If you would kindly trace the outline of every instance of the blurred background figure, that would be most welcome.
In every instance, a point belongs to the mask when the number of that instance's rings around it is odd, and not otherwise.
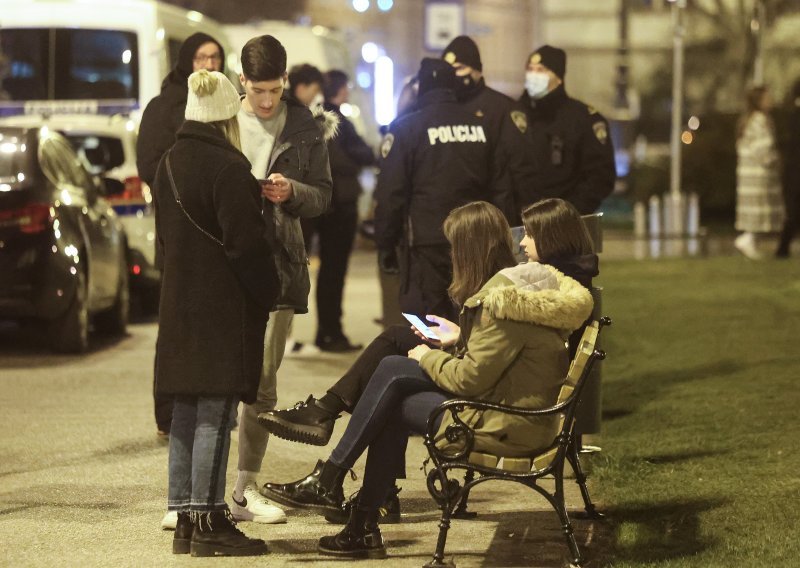
[[[734,245],[742,254],[751,259],[758,259],[762,257],[758,249],[758,235],[765,233],[775,233],[782,229],[784,218],[784,210],[780,174],[780,158],[777,146],[773,121],[769,114],[771,107],[771,99],[767,87],[758,86],[750,89],[747,94],[745,111],[739,121],[737,129],[737,184],[736,229],[743,232],[735,240]]]
[[[612,193],[616,179],[614,152],[606,119],[592,107],[568,96],[564,84],[566,69],[566,53],[559,48],[544,45],[529,55],[526,71],[524,91],[519,99],[527,113],[534,144],[534,160],[540,170],[539,180],[533,192],[517,194],[518,203],[523,207],[545,197],[558,197],[573,204],[582,215],[594,213],[606,197]]]
[[[325,73],[323,86],[324,108],[339,118],[339,134],[328,143],[331,174],[333,182],[333,194],[330,208],[324,215],[304,221],[304,233],[307,251],[311,249],[311,241],[314,235],[318,235],[320,264],[317,279],[316,296],[318,324],[315,343],[322,351],[339,352],[358,350],[363,346],[352,344],[344,333],[342,326],[342,301],[346,274],[358,224],[358,211],[357,202],[362,190],[358,177],[362,168],[375,164],[375,157],[371,148],[357,133],[355,127],[342,112],[342,106],[349,102],[349,76],[341,70],[332,70]]]
[[[788,97],[789,117],[789,140],[786,148],[784,176],[784,194],[786,213],[785,222],[776,253],[777,258],[788,258],[791,243],[797,233],[800,222],[800,78],[794,84],[793,88]]]
[[[203,70],[224,72],[224,51],[220,44],[211,36],[198,32],[186,39],[180,48],[177,64],[162,82],[161,93],[149,102],[143,113],[140,125],[136,151],[139,177],[152,188],[160,160],[166,151],[175,143],[178,130],[183,123],[188,94],[188,78],[193,72]],[[172,418],[173,397],[156,393],[154,380],[154,408],[158,435],[163,436],[169,435]],[[156,247],[156,266],[161,270],[162,265],[160,250]],[[175,515],[170,515],[168,525],[173,526],[176,519]]]
[[[322,104],[323,100],[321,95],[323,82],[323,76],[320,70],[315,66],[308,64],[300,64],[292,67],[288,72],[289,90],[290,94],[305,106],[310,107]]]

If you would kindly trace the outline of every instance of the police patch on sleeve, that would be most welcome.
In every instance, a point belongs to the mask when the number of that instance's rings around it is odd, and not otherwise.
[[[523,111],[519,111],[515,110],[510,113],[511,118],[516,127],[524,134],[527,131],[528,127],[527,115]]]
[[[388,133],[384,138],[381,144],[380,149],[381,157],[386,158],[390,152],[394,141],[394,134]]]
[[[594,123],[592,127],[595,135],[598,140],[601,144],[606,144],[608,138],[608,134],[607,127],[605,122],[600,121]]]

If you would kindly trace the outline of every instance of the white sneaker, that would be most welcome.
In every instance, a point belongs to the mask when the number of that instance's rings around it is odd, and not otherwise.
[[[761,260],[763,256],[757,247],[752,233],[743,233],[737,237],[734,242],[734,246],[746,257],[752,260]]]
[[[236,521],[249,521],[267,524],[286,523],[286,516],[283,510],[270,503],[267,499],[260,494],[255,483],[251,482],[246,485],[243,494],[242,500],[238,501],[232,496],[233,503],[230,507],[231,514]]]
[[[178,516],[177,511],[167,511],[161,521],[161,528],[164,530],[175,530],[177,522]]]

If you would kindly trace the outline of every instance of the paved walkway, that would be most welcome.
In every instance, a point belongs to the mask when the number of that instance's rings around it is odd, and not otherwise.
[[[94,338],[92,351],[84,357],[54,356],[39,346],[37,334],[0,331],[0,566],[181,566],[185,565],[290,566],[351,564],[319,556],[315,550],[318,537],[338,531],[318,516],[301,511],[289,511],[289,523],[279,526],[243,524],[245,532],[268,540],[272,554],[257,559],[194,559],[171,555],[171,533],[158,529],[165,506],[167,447],[156,438],[151,407],[152,360],[157,326],[151,322],[131,325],[129,336],[115,343]],[[447,552],[460,567],[562,566],[567,552],[556,516],[541,497],[526,489],[505,484],[487,484],[475,490],[471,504],[480,517],[473,521],[453,521]],[[408,454],[408,479],[402,482],[403,523],[383,528],[391,559],[384,561],[357,562],[357,566],[419,567],[429,560],[435,544],[439,516],[428,494],[420,466],[426,453],[420,438],[411,439]],[[346,290],[346,329],[354,341],[366,343],[380,330],[373,322],[381,307],[373,253],[356,254]],[[320,394],[346,369],[354,357],[323,355],[286,360],[279,377],[279,405],[288,406],[312,393]],[[270,441],[261,481],[290,481],[305,475],[331,449],[297,445],[276,438]],[[597,549],[601,524],[576,520],[577,540],[591,555]],[[314,317],[307,315],[296,318],[295,335],[304,339],[313,338]],[[575,483],[567,482],[567,499],[573,511],[582,503]],[[355,491],[360,483],[347,480],[346,492]],[[338,422],[334,440],[342,433],[346,418]],[[234,479],[235,458],[229,465],[229,484]],[[363,473],[363,459],[355,468],[359,476]]]

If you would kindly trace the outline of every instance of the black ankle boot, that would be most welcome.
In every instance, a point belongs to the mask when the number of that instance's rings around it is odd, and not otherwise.
[[[190,543],[192,538],[194,527],[189,512],[179,512],[173,540],[173,554],[186,554],[190,553]]]
[[[253,556],[266,554],[268,550],[266,543],[260,539],[248,538],[237,528],[228,511],[202,513],[196,514],[190,548],[192,557],[241,556]]]
[[[335,513],[341,509],[344,498],[342,482],[347,470],[343,470],[336,475],[328,476],[323,470],[332,466],[319,460],[313,471],[307,476],[293,483],[285,484],[266,483],[260,490],[262,495],[279,503],[286,506],[314,510],[319,513],[324,514]],[[322,479],[323,475],[331,478],[331,482],[325,483]]]
[[[311,394],[305,402],[299,402],[291,409],[273,411],[259,414],[258,421],[266,430],[279,437],[291,441],[313,445],[324,446],[329,442],[334,429],[335,420],[339,417],[339,413],[331,411],[319,405]]]
[[[319,542],[318,549],[321,554],[342,557],[380,559],[386,558],[387,554],[383,539],[378,525],[379,511],[361,511],[354,507],[347,523],[340,533],[334,536],[322,537]]]
[[[399,499],[399,493],[401,489],[395,485],[390,491],[379,511],[380,515],[380,524],[395,524],[401,522],[401,507]],[[344,502],[340,510],[335,513],[330,513],[325,515],[325,519],[329,522],[335,524],[346,524],[350,517],[351,512],[357,504],[360,491],[352,495],[348,500]]]

